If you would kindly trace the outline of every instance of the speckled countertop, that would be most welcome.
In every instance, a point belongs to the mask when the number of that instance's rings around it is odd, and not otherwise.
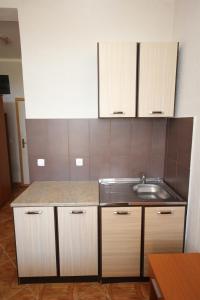
[[[80,206],[87,205],[85,206],[99,205],[99,187],[97,181],[41,181],[32,183],[24,192],[11,203],[11,207],[28,206]]]

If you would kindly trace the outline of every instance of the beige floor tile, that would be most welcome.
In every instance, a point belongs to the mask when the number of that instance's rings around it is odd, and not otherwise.
[[[63,285],[65,284],[58,286],[54,284],[52,285],[49,284],[44,286],[43,291],[41,296],[41,300],[73,300],[73,291],[74,287],[72,284],[68,285]]]
[[[8,298],[8,300],[37,300],[37,299],[31,292],[28,288],[23,288],[16,293]]]

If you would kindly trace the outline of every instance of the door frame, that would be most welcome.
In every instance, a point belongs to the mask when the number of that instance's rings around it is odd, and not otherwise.
[[[19,153],[20,167],[21,181],[21,185],[24,185],[24,181],[23,166],[22,154],[21,143],[21,136],[20,129],[19,114],[19,110],[18,105],[20,101],[25,101],[24,98],[15,98],[16,117],[17,125],[18,141]]]

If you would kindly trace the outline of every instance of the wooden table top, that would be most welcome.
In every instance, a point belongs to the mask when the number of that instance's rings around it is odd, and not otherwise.
[[[165,300],[200,300],[200,253],[181,253],[177,254],[155,254],[149,255],[149,262],[154,276],[159,286],[163,296]]]

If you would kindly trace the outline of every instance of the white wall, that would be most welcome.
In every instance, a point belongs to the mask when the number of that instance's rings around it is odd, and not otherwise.
[[[186,249],[189,251],[200,251],[200,54],[200,0],[177,0],[176,2],[174,20],[174,37],[180,41],[180,53],[178,77],[177,99],[176,106],[176,114],[178,117],[183,116],[195,116],[192,152],[191,171],[190,179],[189,202],[189,208],[187,221],[186,244]]]
[[[4,109],[7,114],[8,122],[9,138],[9,142],[11,158],[12,178],[14,182],[21,182],[20,168],[19,153],[18,146],[18,142],[17,125],[16,121],[15,98],[18,97],[24,97],[23,89],[22,68],[20,60],[4,60],[0,59],[0,74],[9,75],[11,94],[4,96]]]
[[[172,40],[174,0],[65,0],[57,1],[53,0],[33,1],[11,0],[0,0],[0,7],[18,7],[22,51],[23,71],[27,118],[97,118],[97,64],[96,45],[97,41],[106,40],[151,41]]]

